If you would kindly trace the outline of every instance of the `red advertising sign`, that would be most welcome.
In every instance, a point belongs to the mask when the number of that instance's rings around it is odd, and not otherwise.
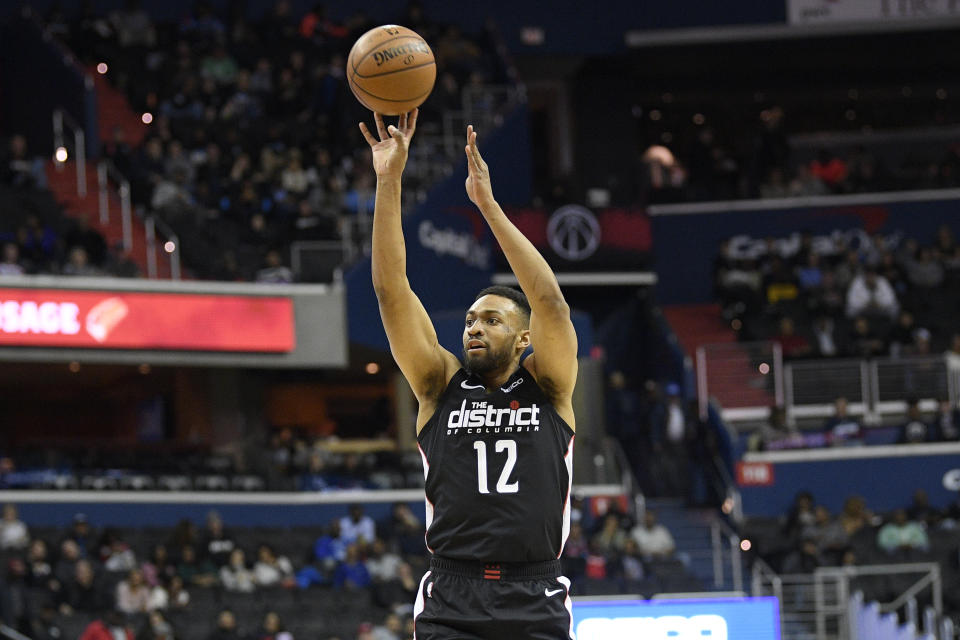
[[[772,463],[762,462],[738,462],[736,466],[736,472],[737,482],[739,486],[772,486],[774,483],[774,469]]]
[[[34,289],[0,289],[0,346],[62,347],[124,349],[155,349],[239,352],[291,352],[295,345],[293,305],[291,298],[224,295]]]

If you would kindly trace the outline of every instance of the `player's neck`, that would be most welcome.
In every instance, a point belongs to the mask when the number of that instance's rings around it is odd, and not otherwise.
[[[509,363],[508,366],[484,373],[474,374],[481,379],[487,389],[494,389],[505,384],[517,369],[519,365],[519,361]]]

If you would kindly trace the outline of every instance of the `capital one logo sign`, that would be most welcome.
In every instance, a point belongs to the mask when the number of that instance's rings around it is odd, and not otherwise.
[[[588,618],[578,624],[576,632],[578,640],[605,640],[634,638],[646,640],[728,640],[728,629],[726,620],[718,615],[696,615],[691,617],[677,616],[604,618]]]

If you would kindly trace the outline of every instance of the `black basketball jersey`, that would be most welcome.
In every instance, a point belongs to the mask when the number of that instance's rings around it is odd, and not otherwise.
[[[570,496],[574,432],[559,415],[528,371],[521,367],[501,386],[488,394],[481,380],[460,368],[442,394],[436,411],[417,436],[424,465],[427,520],[426,544],[432,553],[452,559],[509,562],[537,562],[559,558],[569,532]]]

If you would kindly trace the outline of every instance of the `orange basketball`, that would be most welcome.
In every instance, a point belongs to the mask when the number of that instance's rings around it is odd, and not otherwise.
[[[436,66],[433,53],[428,44],[415,32],[399,25],[382,25],[368,31],[355,42],[348,56],[346,74],[351,91],[362,104],[373,111],[386,115],[397,115],[410,111],[423,103],[432,91],[436,77]]]

